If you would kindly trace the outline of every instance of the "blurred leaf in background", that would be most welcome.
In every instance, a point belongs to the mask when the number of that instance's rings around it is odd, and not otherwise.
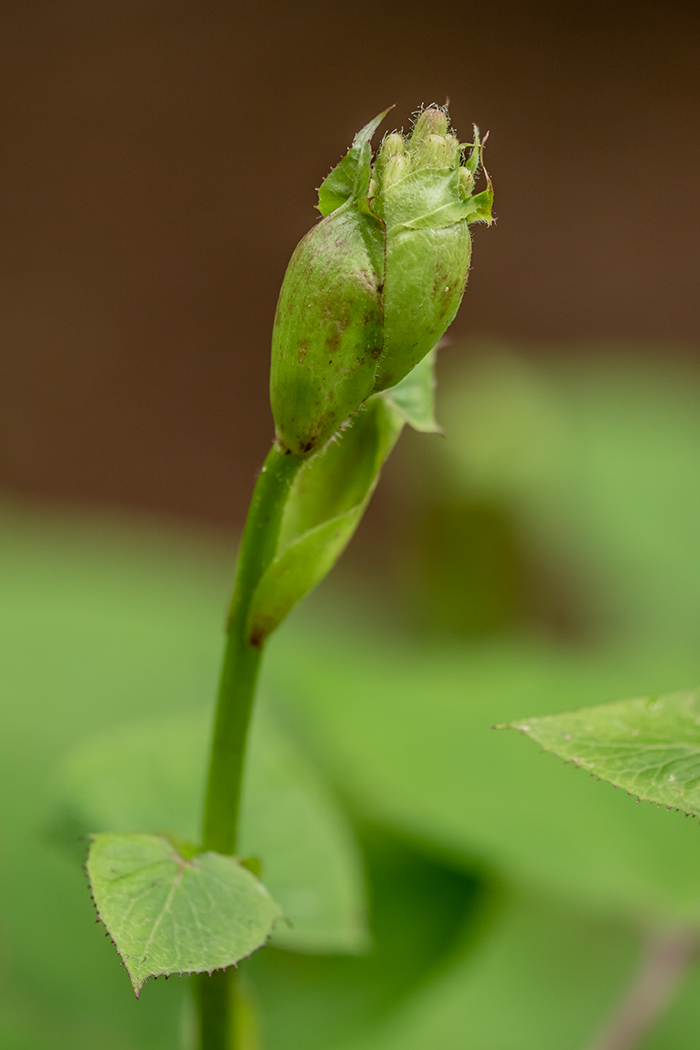
[[[438,417],[447,431],[406,471],[411,436],[397,450],[390,481],[406,526],[389,537],[417,613],[387,617],[378,589],[360,596],[335,575],[283,628],[271,647],[264,683],[287,759],[273,759],[274,771],[291,770],[318,828],[335,827],[338,863],[357,902],[361,854],[369,903],[370,937],[365,955],[313,954],[266,948],[240,967],[261,1017],[266,1046],[391,1050],[428,1044],[483,1050],[582,1047],[591,1040],[633,973],[645,932],[676,921],[700,928],[700,842],[690,821],[640,805],[490,726],[510,719],[698,684],[700,614],[700,375],[682,362],[613,353],[582,359],[526,359],[492,349],[450,376]],[[85,881],[48,826],[80,779],[81,755],[102,756],[89,771],[90,796],[130,810],[138,777],[115,792],[115,771],[133,740],[161,735],[164,763],[157,780],[171,785],[196,776],[196,747],[183,759],[173,726],[188,725],[191,746],[205,738],[205,710],[214,693],[234,552],[214,539],[147,525],[91,521],[8,506],[0,517],[0,666],[4,727],[0,741],[3,812],[0,836],[0,1044],[10,1050],[104,1046],[116,1050],[178,1046],[187,996],[180,979],[149,984],[137,1004],[94,917]],[[643,1049],[692,1050],[700,1027],[695,973]],[[73,833],[102,818],[72,794]],[[156,807],[128,819],[150,825],[175,819]],[[151,805],[153,792],[135,792]]]

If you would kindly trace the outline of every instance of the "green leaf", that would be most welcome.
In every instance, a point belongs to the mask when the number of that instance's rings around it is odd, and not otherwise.
[[[492,213],[494,198],[494,192],[490,180],[487,189],[475,195],[467,202],[472,205],[472,209],[468,216],[468,221],[471,225],[476,222],[485,222],[490,225],[494,220]]]
[[[425,356],[404,379],[381,395],[392,403],[408,424],[417,431],[429,433],[441,433],[442,431],[435,418],[435,390],[436,386],[435,371],[437,352],[437,346]]]
[[[86,865],[98,915],[107,928],[128,971],[137,997],[147,977],[180,973],[208,972],[234,964],[263,945],[283,913],[262,884],[233,858],[210,852],[200,853],[191,859],[184,859],[167,839],[146,835],[94,834]]]
[[[588,1047],[626,990],[638,965],[639,945],[635,933],[612,921],[604,924],[552,901],[518,897],[510,899],[478,944],[454,953],[454,965],[437,973],[406,1002],[359,1036],[342,1043],[343,1050],[424,1050],[428,1047],[456,1050],[575,1050]],[[664,1045],[679,1050],[693,1043],[671,1041]],[[281,1043],[268,1049],[281,1050]]]
[[[546,577],[559,579],[576,620],[601,638],[658,649],[667,646],[690,653],[695,649],[700,611],[700,469],[700,372],[696,366],[636,348],[625,353],[615,346],[574,359],[527,360],[501,347],[484,348],[441,393],[440,416],[450,440],[435,447],[435,453],[447,458],[452,484],[476,498],[495,501],[514,509],[536,564],[546,551]],[[674,676],[665,687],[680,687],[685,683]]]
[[[388,237],[400,230],[413,229],[442,229],[456,224],[462,221],[472,214],[476,209],[473,203],[474,197],[469,200],[450,202],[418,217],[395,225],[388,232]]]
[[[314,769],[277,726],[270,715],[256,712],[251,732],[242,803],[239,855],[261,860],[261,877],[283,910],[288,923],[277,926],[272,942],[293,951],[358,952],[367,946],[363,873],[359,851],[346,817]],[[66,757],[54,793],[58,796],[53,835],[72,842],[88,832],[146,832],[169,836],[174,843],[198,841],[209,738],[209,712],[203,710],[184,716],[132,723],[85,740]]]
[[[617,701],[565,713],[513,722],[508,726],[518,729],[547,750],[642,799],[697,816],[700,812],[700,691],[693,690],[630,700]]]
[[[323,181],[319,190],[318,209],[324,218],[349,200],[355,190],[358,171],[362,166],[362,161],[368,170],[371,157],[369,145],[372,137],[389,110],[388,108],[362,128],[355,136],[351,147],[339,163]]]
[[[362,516],[377,483],[381,466],[401,433],[406,413],[395,409],[391,401],[374,395],[352,419],[350,425],[303,465],[294,481],[283,519],[277,554],[260,581],[253,599],[248,626],[249,637],[258,644],[274,630],[297,602],[329,572],[349,542]]]
[[[436,973],[448,969],[467,938],[475,938],[496,910],[494,897],[500,896],[480,872],[458,872],[402,839],[378,828],[360,824],[360,831],[372,904],[372,950],[360,957],[323,957],[272,951],[256,953],[244,969],[259,1010],[264,1050],[336,1050],[361,1033],[366,1037],[377,1018],[391,1013],[425,985]]]
[[[345,549],[360,521],[378,481],[381,467],[397,440],[405,422],[422,432],[440,432],[434,417],[435,366],[436,352],[435,348],[397,386],[370,398],[346,428],[321,450],[306,461],[294,481],[284,513],[277,554],[258,585],[252,604],[248,629],[250,638],[259,644],[279,625],[296,603],[325,577]]]
[[[516,884],[533,886],[603,914],[627,915],[638,922],[674,921],[700,922],[700,853],[697,840],[679,814],[662,814],[648,806],[631,806],[623,791],[594,790],[587,777],[544,755],[532,757],[529,746],[516,734],[494,733],[492,725],[513,720],[529,709],[556,711],[565,695],[574,707],[591,699],[637,692],[641,683],[700,674],[697,652],[681,661],[678,653],[586,654],[527,644],[503,643],[415,645],[361,632],[346,622],[332,632],[319,620],[288,628],[270,652],[267,664],[268,685],[293,704],[294,716],[356,806],[373,819],[467,860],[477,855]]]

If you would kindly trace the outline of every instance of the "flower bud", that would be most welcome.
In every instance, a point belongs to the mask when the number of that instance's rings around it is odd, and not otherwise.
[[[459,188],[460,196],[465,200],[470,197],[473,191],[474,183],[474,174],[465,167],[460,167],[459,172]]]
[[[348,153],[323,183],[319,191],[319,209],[324,217],[297,246],[285,276],[276,313],[272,350],[271,399],[278,440],[294,454],[307,456],[327,442],[374,392],[396,385],[432,349],[454,318],[464,291],[471,256],[470,222],[491,220],[492,186],[473,196],[473,185],[481,154],[477,128],[469,159],[464,163],[459,139],[450,131],[446,110],[433,106],[421,111],[408,138],[397,132],[386,135],[373,165],[370,140],[385,113],[359,131]]]
[[[382,159],[391,157],[403,153],[405,148],[405,143],[404,136],[397,132],[393,132],[385,137],[381,147],[378,159],[378,164]]]
[[[449,120],[446,111],[436,106],[432,106],[423,110],[416,119],[412,133],[411,140],[414,145],[428,138],[432,135],[444,135],[448,132]]]
[[[389,158],[382,173],[381,180],[382,187],[385,191],[387,186],[392,186],[403,178],[411,169],[411,162],[409,157],[404,154],[398,154]],[[377,195],[378,184],[374,195]]]

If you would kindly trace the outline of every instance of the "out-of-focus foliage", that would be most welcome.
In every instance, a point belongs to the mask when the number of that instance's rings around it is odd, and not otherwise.
[[[662,921],[700,923],[700,841],[693,823],[635,802],[533,748],[517,735],[491,731],[493,723],[697,684],[700,664],[696,641],[700,619],[700,376],[690,367],[631,356],[531,364],[494,352],[443,383],[444,439],[432,438],[421,466],[412,449],[398,447],[392,483],[400,509],[417,493],[417,527],[395,537],[415,615],[409,637],[332,579],[299,611],[271,643],[264,688],[279,717],[356,819],[366,867],[373,947],[357,957],[306,955],[267,947],[239,967],[261,1016],[266,1050],[396,1050],[438,1044],[450,1050],[575,1050],[591,1039],[633,971],[640,934]],[[0,687],[2,691],[0,878],[0,1045],[9,1050],[158,1050],[178,1046],[187,1001],[185,981],[149,983],[137,1004],[100,927],[89,922],[93,906],[70,853],[57,847],[51,823],[64,757],[90,737],[139,721],[190,717],[214,696],[232,564],[231,551],[154,528],[73,521],[6,507],[0,518]],[[699,974],[695,975],[642,1050],[690,1050],[697,1045]],[[421,537],[438,535],[446,539],[426,553]],[[410,452],[411,476],[402,481],[402,457]],[[478,540],[482,557],[467,553]]]
[[[240,856],[265,859],[258,874],[282,910],[286,921],[277,923],[272,942],[303,951],[344,952],[362,951],[367,947],[366,906],[361,856],[348,818],[312,765],[275,723],[271,714],[257,707],[250,738],[241,817]],[[83,860],[85,851],[83,836],[96,832],[146,833],[165,834],[188,844],[198,844],[211,728],[211,705],[177,717],[140,720],[89,737],[67,755],[57,785],[53,824],[55,840],[75,844]]]

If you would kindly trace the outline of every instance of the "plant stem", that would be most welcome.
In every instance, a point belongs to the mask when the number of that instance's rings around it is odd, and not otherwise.
[[[268,455],[255,487],[241,543],[236,581],[229,619],[226,644],[220,681],[204,817],[203,848],[227,855],[235,853],[240,795],[246,738],[262,650],[260,645],[249,644],[246,630],[253,596],[259,581],[275,554],[283,512],[290,486],[303,460],[282,450],[275,444]]]
[[[285,451],[274,443],[256,483],[240,547],[236,581],[229,619],[213,736],[204,818],[202,846],[204,850],[211,850],[227,855],[235,853],[246,740],[262,652],[262,644],[249,644],[247,626],[253,597],[259,581],[275,555],[283,513],[291,483],[304,460]],[[231,969],[210,977],[203,975],[198,978],[197,990],[201,1050],[234,1050],[233,987],[235,970]]]
[[[644,957],[638,974],[605,1027],[588,1050],[632,1050],[641,1043],[663,1013],[697,954],[697,934],[688,928],[664,931],[650,938],[646,946]]]

